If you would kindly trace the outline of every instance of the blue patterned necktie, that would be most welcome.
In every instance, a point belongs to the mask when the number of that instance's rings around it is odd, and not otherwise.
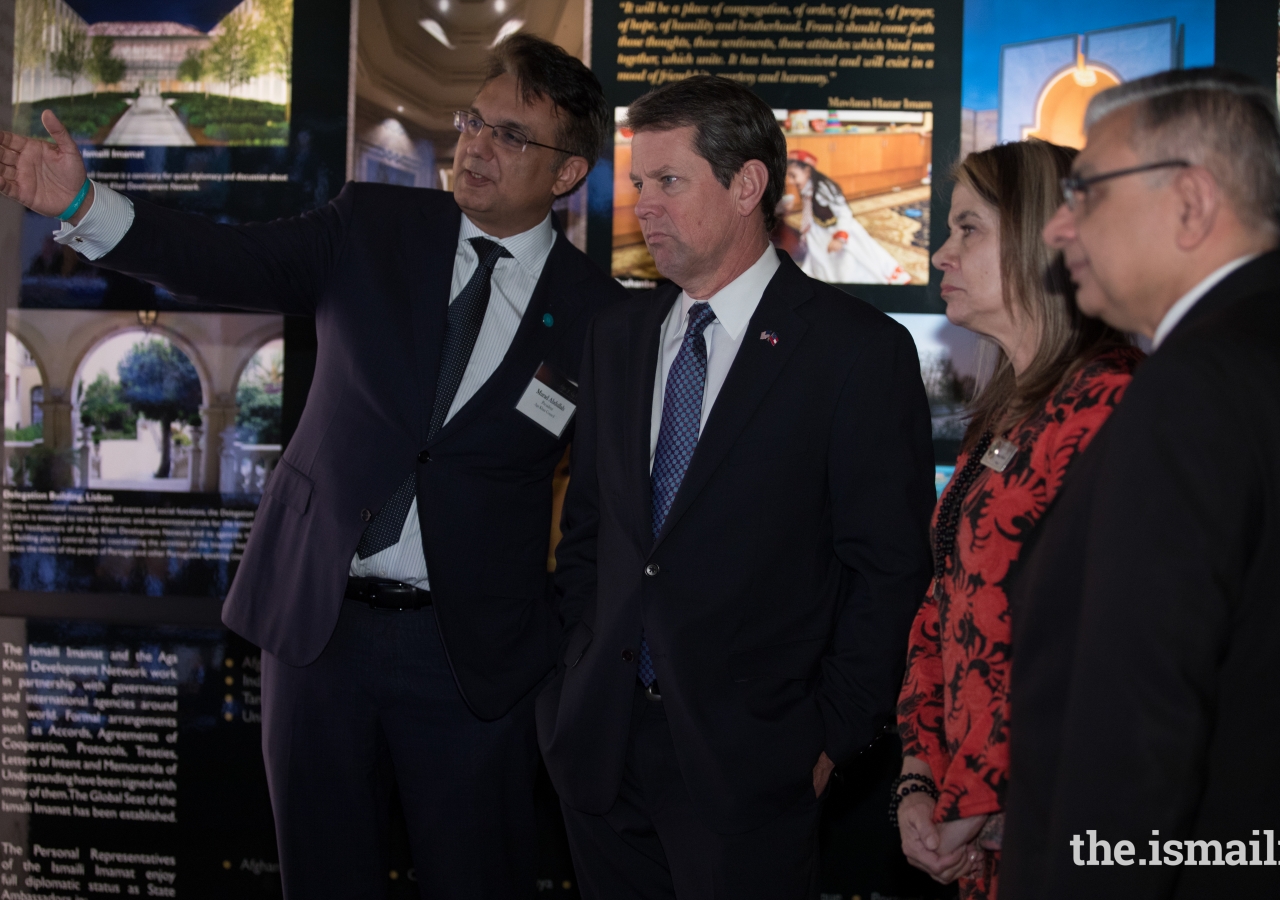
[[[491,276],[499,258],[508,258],[512,255],[497,242],[478,237],[469,239],[478,257],[479,265],[463,289],[448,307],[446,324],[435,398],[427,440],[434,437],[443,424],[464,374],[486,313],[491,291]],[[362,560],[396,544],[399,540],[416,492],[416,470],[401,483],[381,511],[367,526],[357,546],[356,555]]]
[[[652,533],[655,540],[661,531],[674,499],[686,473],[698,442],[706,380],[708,359],[706,341],[703,333],[716,317],[708,302],[698,302],[691,305],[688,313],[689,323],[682,343],[668,373],[663,400],[660,425],[651,477],[652,505]],[[642,636],[638,658],[637,677],[647,688],[657,679],[646,638]]]

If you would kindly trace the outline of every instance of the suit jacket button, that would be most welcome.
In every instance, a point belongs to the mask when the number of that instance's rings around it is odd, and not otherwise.
[[[644,572],[645,575],[651,577],[656,576],[660,571],[659,565],[655,563],[650,563],[645,567]]]
[[[370,510],[366,509],[362,509],[360,513],[361,520],[365,522],[369,522],[372,518],[372,514]]]
[[[629,663],[633,661],[635,657],[635,655],[633,651],[629,649],[624,649],[621,654],[623,661]]]
[[[430,454],[428,450],[422,450],[418,455],[417,459],[419,463],[428,463],[431,459]]]

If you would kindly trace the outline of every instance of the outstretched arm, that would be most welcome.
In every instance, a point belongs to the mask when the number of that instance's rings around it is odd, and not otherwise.
[[[302,215],[267,223],[236,226],[218,224],[204,217],[142,202],[131,205],[132,219],[116,217],[105,241],[74,238],[70,246],[85,252],[97,265],[161,285],[179,297],[233,309],[306,315],[314,313],[345,237],[356,203],[350,184],[335,201]],[[84,163],[74,141],[53,113],[46,110],[41,118],[55,143],[0,131],[0,192],[42,215],[57,216],[67,209],[86,182]],[[104,187],[101,199],[104,212],[129,203]],[[90,211],[94,199],[92,185],[88,196],[68,222],[78,225]],[[104,229],[85,221],[99,239]]]

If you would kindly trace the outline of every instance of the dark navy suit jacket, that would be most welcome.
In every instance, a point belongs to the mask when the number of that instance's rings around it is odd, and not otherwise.
[[[591,328],[583,360],[578,428],[556,574],[570,631],[561,674],[538,698],[539,738],[561,800],[578,810],[601,815],[613,805],[623,775],[642,626],[649,642],[683,779],[704,822],[721,834],[745,831],[770,820],[812,790],[812,770],[823,750],[839,764],[870,743],[892,716],[905,662],[908,629],[932,574],[927,531],[934,500],[930,416],[913,341],[903,327],[853,296],[807,277],[782,253],[780,266],[758,304],[658,539],[651,535],[650,444],[651,416],[661,323],[680,293],[673,284],[602,312]],[[776,344],[758,337],[766,330],[777,334]]]
[[[552,670],[562,628],[545,590],[553,473],[573,433],[572,423],[558,439],[515,409],[517,401],[543,362],[576,381],[584,337],[593,313],[626,294],[559,233],[518,331],[498,370],[429,442],[427,438],[462,212],[449,192],[349,183],[333,202],[294,219],[234,227],[139,202],[134,223],[120,244],[96,263],[162,285],[177,294],[224,307],[314,316],[319,341],[315,376],[301,421],[267,486],[222,618],[229,627],[291,665],[306,665],[320,654],[335,627],[350,563],[368,512],[376,514],[409,472],[416,470],[421,530],[436,614],[458,685],[472,710],[484,720],[500,717]]]

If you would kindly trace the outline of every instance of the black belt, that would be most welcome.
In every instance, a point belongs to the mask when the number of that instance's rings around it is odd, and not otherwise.
[[[420,589],[408,584],[391,580],[350,576],[344,594],[345,599],[355,600],[376,609],[393,610],[416,610],[432,605],[432,596],[430,591]]]

